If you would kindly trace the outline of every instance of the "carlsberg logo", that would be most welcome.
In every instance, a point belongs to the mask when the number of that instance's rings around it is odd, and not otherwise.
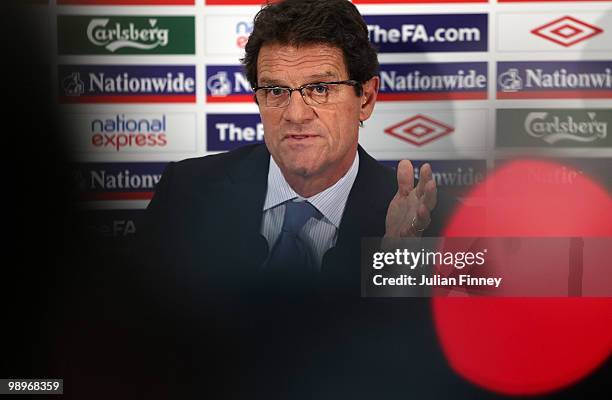
[[[575,119],[572,115],[566,115],[562,117],[545,112],[532,112],[527,115],[524,123],[524,127],[526,131],[530,136],[541,139],[550,144],[554,144],[562,140],[567,140],[579,142],[592,142],[598,139],[606,139],[608,123],[597,120],[597,116],[595,112],[586,112],[588,119],[584,120]]]
[[[60,55],[68,54],[73,55],[98,54],[195,54],[195,16],[155,15],[142,16],[138,15],[86,15],[58,15],[57,25],[58,39],[58,51]]]
[[[148,19],[148,26],[142,27],[138,27],[132,22],[126,25],[120,22],[110,23],[110,18],[94,18],[89,24],[87,30],[87,36],[90,42],[95,45],[106,48],[108,51],[113,52],[123,48],[133,48],[143,50],[151,50],[160,47],[164,47],[168,45],[169,39],[169,29],[165,29],[157,27],[157,18],[152,18]]]

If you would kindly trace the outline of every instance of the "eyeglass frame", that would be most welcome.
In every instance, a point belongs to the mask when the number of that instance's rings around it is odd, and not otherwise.
[[[282,108],[290,106],[293,91],[299,91],[303,99],[310,96],[305,96],[303,90],[310,86],[323,85],[347,85],[358,88],[358,92],[361,93],[363,83],[358,81],[349,79],[349,80],[336,81],[326,82],[317,82],[305,84],[297,88],[293,88],[275,85],[271,86],[261,86],[251,87],[254,93],[254,97],[257,104],[259,104],[257,99],[256,92],[261,89],[275,89],[275,88],[287,90],[289,91],[288,101],[286,105],[282,106],[270,106],[264,105],[264,107],[273,108]],[[326,103],[318,103],[313,100],[316,104],[328,104]],[[308,106],[309,104],[305,102]]]

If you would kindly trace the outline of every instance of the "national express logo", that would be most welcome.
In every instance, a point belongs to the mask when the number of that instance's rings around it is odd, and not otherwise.
[[[244,49],[248,41],[249,36],[253,30],[253,22],[249,20],[250,21],[241,20],[236,23],[234,31],[235,35],[235,41],[236,47],[240,49]]]
[[[609,127],[612,126],[612,110],[606,109],[497,109],[497,146],[503,147],[612,147],[612,139],[608,134]]]
[[[115,65],[59,65],[58,72],[60,102],[65,103],[194,103],[196,99],[196,82],[194,66],[163,66],[127,65],[123,66]]]
[[[164,114],[157,116],[127,116],[124,114],[116,114],[111,116],[92,118],[90,124],[91,146],[97,149],[110,150],[117,152],[127,149],[128,150],[141,148],[164,148],[168,145],[167,128],[167,116]]]
[[[195,18],[190,16],[58,16],[58,48],[60,54],[195,54]]]
[[[381,64],[379,73],[380,79],[380,91],[378,97],[380,101],[425,100],[454,100],[458,99],[473,100],[487,98],[487,62],[475,62],[473,63],[419,63]]]
[[[544,39],[565,47],[569,47],[586,40],[603,32],[601,28],[587,23],[571,16],[564,16],[532,30],[531,33]]]
[[[427,52],[486,52],[488,47],[488,14],[433,14],[431,15],[368,15],[363,17],[367,24],[370,41],[375,45],[380,53]]]
[[[497,67],[498,74],[497,81],[497,99],[508,99],[583,98],[612,98],[612,61],[547,61],[545,62],[498,62]]]
[[[231,55],[236,56],[236,59],[243,56],[245,47],[249,36],[253,29],[253,19],[254,15],[215,15],[205,15],[205,48],[206,54],[215,55]]]
[[[70,129],[74,134],[71,140],[74,152],[93,153],[144,153],[151,154],[156,153],[179,152],[184,153],[196,151],[196,113],[96,113],[92,114],[80,113],[74,113],[67,116],[67,121],[69,121]]]
[[[79,198],[83,201],[116,200],[150,200],[153,196],[155,188],[160,179],[167,163],[163,162],[147,163],[130,162],[132,163],[81,163],[74,166],[73,173],[74,181],[79,192]]]
[[[400,139],[408,142],[417,146],[422,146],[436,140],[453,132],[454,128],[432,118],[421,114],[418,114],[405,120],[386,129],[384,132]]]
[[[207,151],[228,151],[244,145],[258,143],[263,143],[264,137],[264,131],[259,114],[207,114],[206,133],[207,131]]]
[[[210,65],[206,67],[206,98],[208,103],[219,102],[254,102],[252,89],[244,73],[243,67],[239,66],[214,66]]]

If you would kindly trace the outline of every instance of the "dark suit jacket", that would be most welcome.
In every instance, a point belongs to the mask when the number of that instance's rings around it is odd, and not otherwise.
[[[361,148],[359,170],[345,209],[336,246],[325,254],[319,279],[306,285],[274,279],[258,270],[268,251],[267,244],[260,231],[270,155],[264,145],[242,147],[232,152],[170,164],[163,175],[149,208],[147,223],[139,228],[147,262],[136,270],[136,275],[147,281],[140,283],[146,306],[144,326],[149,336],[159,338],[147,347],[156,348],[156,361],[168,374],[163,378],[188,391],[201,385],[223,397],[256,398],[269,395],[274,398],[405,398],[407,393],[429,397],[434,382],[445,374],[453,384],[459,381],[448,370],[437,345],[427,299],[360,299],[360,239],[364,237],[384,235],[387,206],[397,190],[395,171],[380,165]],[[403,386],[408,376],[411,388]]]
[[[215,283],[213,289],[237,287],[237,283],[248,284],[259,275],[260,267],[268,253],[267,241],[260,233],[270,156],[264,145],[252,145],[227,153],[173,163],[168,166],[157,188],[156,193],[148,209],[148,220],[143,229],[150,237],[149,246],[156,250],[155,261],[174,271],[173,264],[190,275],[191,282],[201,288],[202,281]],[[360,162],[358,174],[349,196],[342,220],[336,245],[323,258],[321,279],[323,285],[342,286],[348,290],[351,286],[357,296],[359,292],[359,249],[361,237],[384,236],[386,209],[397,188],[396,178],[393,170],[379,164],[359,147]]]

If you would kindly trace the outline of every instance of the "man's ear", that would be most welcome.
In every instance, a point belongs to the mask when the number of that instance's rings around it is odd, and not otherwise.
[[[360,100],[361,101],[360,108],[360,121],[364,121],[369,118],[373,111],[376,100],[379,88],[380,78],[377,76],[375,76],[362,84],[362,94]]]

